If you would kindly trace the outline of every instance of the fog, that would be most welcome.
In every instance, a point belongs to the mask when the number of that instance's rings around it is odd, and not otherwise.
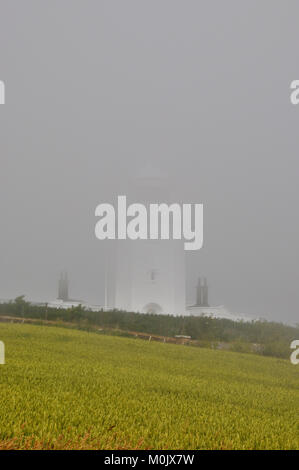
[[[95,238],[95,209],[98,204],[110,201],[113,195],[122,194],[128,181],[149,164],[158,169],[175,189],[176,200],[204,204],[204,241],[202,250],[186,253],[188,303],[195,301],[195,287],[198,275],[207,276],[210,288],[210,305],[224,305],[232,311],[292,323],[298,322],[298,284],[299,274],[298,251],[299,228],[298,213],[298,140],[299,108],[290,104],[290,82],[299,78],[296,49],[299,39],[298,21],[299,5],[296,1],[199,1],[153,0],[101,1],[53,0],[49,2],[0,0],[0,79],[5,82],[6,103],[0,107],[0,207],[1,219],[0,242],[0,298],[12,298],[22,294],[32,300],[48,300],[57,297],[57,284],[60,270],[67,269],[70,280],[70,296],[99,304],[104,302],[104,261],[105,243]]]

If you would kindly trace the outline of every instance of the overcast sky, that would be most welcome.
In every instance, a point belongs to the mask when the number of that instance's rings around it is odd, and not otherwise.
[[[12,298],[23,293],[35,300],[53,300],[57,295],[57,281],[61,268],[69,271],[71,296],[95,303],[103,303],[104,247],[94,236],[95,207],[106,200],[111,191],[121,195],[122,183],[149,162],[162,170],[176,190],[178,199],[204,204],[204,248],[187,254],[188,282],[188,301],[195,301],[196,275],[206,275],[211,286],[210,301],[212,305],[223,304],[232,311],[293,323],[299,322],[298,305],[299,264],[298,259],[299,222],[298,215],[298,143],[299,108],[290,104],[290,82],[298,78],[299,1],[256,1],[98,0],[34,0],[0,0],[0,79],[6,83],[6,105],[0,107],[0,298]]]

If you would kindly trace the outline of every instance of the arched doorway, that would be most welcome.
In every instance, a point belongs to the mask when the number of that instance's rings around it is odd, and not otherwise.
[[[143,310],[145,313],[154,314],[158,314],[162,313],[162,308],[159,304],[155,303],[148,303],[143,309]]]

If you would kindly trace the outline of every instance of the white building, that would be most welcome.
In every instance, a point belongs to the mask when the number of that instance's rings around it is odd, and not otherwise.
[[[254,320],[254,319],[242,314],[234,313],[230,312],[228,309],[223,306],[209,307],[198,306],[187,306],[188,315],[193,316],[205,316],[215,318],[221,318],[230,320],[235,321],[241,321],[250,322]]]
[[[235,321],[251,321],[254,319],[245,315],[232,313],[223,306],[219,306],[211,307],[209,304],[209,286],[205,277],[203,281],[199,277],[198,282],[196,289],[196,304],[187,306],[187,311],[188,315],[193,316],[206,316],[214,318],[221,318],[230,320]]]

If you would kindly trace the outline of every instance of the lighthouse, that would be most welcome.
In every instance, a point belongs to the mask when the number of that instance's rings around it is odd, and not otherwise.
[[[108,305],[111,308],[144,313],[184,315],[186,311],[185,280],[185,256],[183,240],[175,240],[171,239],[165,240],[158,239],[132,240],[114,240],[114,246],[108,257],[107,291]],[[165,178],[158,174],[147,172],[133,180],[130,186],[130,190],[127,195],[127,200],[137,201],[145,205],[156,203],[171,203],[173,196]]]

